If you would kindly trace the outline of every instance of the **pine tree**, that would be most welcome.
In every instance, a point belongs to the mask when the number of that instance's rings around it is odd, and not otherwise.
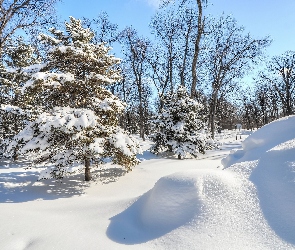
[[[9,39],[5,48],[3,60],[3,64],[0,70],[1,93],[0,120],[0,136],[2,140],[0,151],[1,156],[6,150],[6,145],[10,143],[11,139],[24,128],[28,120],[32,119],[33,112],[28,112],[27,107],[23,105],[23,100],[20,94],[21,86],[30,78],[30,74],[33,74],[32,70],[29,66],[34,63],[38,63],[39,59],[35,48],[29,44],[26,43],[22,37],[18,37],[14,40]],[[16,151],[12,157],[16,160],[17,158]]]
[[[119,67],[120,59],[108,54],[110,48],[103,43],[95,44],[91,43],[94,34],[91,30],[83,28],[80,20],[70,17],[70,22],[66,24],[66,33],[55,29],[50,30],[51,36],[45,35],[40,35],[41,41],[50,46],[47,55],[47,60],[37,73],[32,74],[31,79],[24,84],[22,92],[27,105],[40,106],[42,111],[35,121],[26,126],[24,130],[14,137],[14,142],[10,144],[10,151],[19,146],[19,154],[28,155],[34,159],[33,165],[43,164],[49,167],[41,172],[40,178],[52,178],[60,179],[69,174],[75,173],[77,169],[85,168],[85,181],[91,180],[90,165],[92,161],[102,162],[106,158],[110,158],[112,162],[123,166],[128,170],[137,164],[136,153],[140,152],[140,147],[135,139],[118,126],[118,115],[124,111],[126,105],[104,87],[121,79]]]
[[[150,149],[154,153],[158,153],[167,151],[177,155],[179,159],[185,158],[188,154],[196,158],[199,152],[200,153],[204,154],[210,143],[210,139],[207,133],[202,113],[203,105],[190,98],[185,87],[179,86],[176,93],[165,96],[163,101],[164,105],[163,110],[151,121],[153,128],[156,132],[149,138],[156,144]]]

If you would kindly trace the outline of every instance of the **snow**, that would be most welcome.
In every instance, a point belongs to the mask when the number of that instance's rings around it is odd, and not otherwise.
[[[138,153],[142,153],[142,150],[139,148],[137,148],[137,144],[136,139],[126,134],[122,131],[116,131],[116,133],[110,135],[110,140],[109,138],[110,143],[114,145],[115,148],[119,148],[125,155],[130,156],[131,156]]]
[[[126,109],[125,104],[120,101],[121,100],[116,99],[106,98],[103,100],[102,101],[97,98],[93,98],[93,103],[98,104],[98,107],[103,111],[113,111],[115,110],[111,107],[114,106],[118,111],[122,111]]]
[[[26,73],[30,73],[31,74],[36,73],[43,69],[43,68],[47,66],[47,63],[43,63],[41,64],[36,64],[32,65],[22,68],[22,71]]]
[[[102,138],[95,138],[93,144],[92,142],[89,146],[89,149],[94,151],[94,152],[98,154],[102,154],[104,151],[103,147],[104,139]]]
[[[0,109],[5,112],[10,112],[14,114],[24,114],[23,110],[17,106],[9,105],[7,105],[1,104]]]
[[[74,75],[70,73],[65,73],[67,74],[61,73],[55,73],[41,72],[37,72],[32,75],[32,79],[28,80],[24,85],[21,90],[22,94],[26,91],[27,88],[31,87],[39,81],[43,81],[44,82],[44,86],[52,86],[55,88],[59,87],[60,85],[65,83],[66,82],[70,82],[74,80]]]
[[[172,126],[171,130],[172,130],[178,133],[183,133],[185,132],[184,127],[185,127],[185,123],[184,121],[180,121],[178,122],[173,126]]]
[[[53,127],[65,130],[67,133],[75,129],[79,131],[84,128],[93,127],[97,125],[96,117],[97,118],[92,110],[82,109],[73,109],[69,107],[59,107],[54,109],[54,115],[51,116],[45,113],[41,114],[36,121],[38,123],[44,123],[44,126],[40,126],[40,131],[45,131],[49,130]]]
[[[66,53],[68,48],[68,46],[62,45],[58,47],[58,51],[59,49],[61,53]]]
[[[223,144],[220,149],[209,151],[198,159],[178,160],[170,156],[160,157],[153,155],[147,150],[151,145],[150,141],[141,142],[144,152],[137,157],[143,162],[129,173],[115,165],[110,164],[93,169],[94,181],[90,183],[83,182],[83,176],[79,175],[65,179],[63,183],[55,183],[51,180],[36,181],[39,173],[32,169],[24,170],[28,163],[24,161],[14,163],[2,160],[0,167],[0,249],[113,249],[295,249],[295,130],[295,116],[290,116],[265,126],[248,136],[250,132],[241,130],[241,139],[236,140],[236,131],[227,131],[216,136]],[[116,141],[119,147],[123,145],[125,139],[119,136]]]
[[[93,111],[85,109],[73,109],[69,107],[58,107],[54,109],[54,114],[43,113],[39,115],[34,123],[30,124],[15,137],[15,140],[20,141],[27,142],[21,150],[22,153],[29,150],[33,150],[39,148],[43,150],[47,149],[50,145],[49,140],[51,128],[57,128],[62,131],[66,133],[73,133],[73,131],[80,131],[86,128],[98,126],[97,124],[96,117]],[[39,124],[39,132],[41,132],[39,136],[34,137],[34,128],[35,124]],[[80,135],[82,138],[82,134],[76,133],[75,136],[77,139]],[[98,145],[91,146],[94,147],[98,150]],[[14,144],[14,143],[8,147],[10,149]]]
[[[111,84],[114,83],[120,78],[119,75],[113,75],[112,77],[113,79],[110,78],[104,75],[94,73],[90,73],[89,76],[87,76],[88,79],[97,80],[100,82],[107,83]]]
[[[279,237],[295,245],[295,214],[294,214],[295,200],[295,132],[294,128],[295,124],[295,116],[290,116],[273,122],[265,126],[256,132],[242,143],[243,149],[231,153],[228,157],[223,160],[223,164],[226,168],[230,166],[249,178],[249,179],[256,187],[261,208],[265,217],[269,224]],[[249,170],[249,165],[252,165],[250,171]]]

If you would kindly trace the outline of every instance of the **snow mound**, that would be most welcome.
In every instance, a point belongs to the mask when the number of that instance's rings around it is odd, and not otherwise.
[[[130,244],[137,244],[151,240],[164,235],[177,228],[189,223],[206,212],[206,197],[209,198],[211,192],[220,192],[219,188],[222,184],[220,171],[215,172],[203,170],[196,170],[177,173],[160,178],[156,183],[152,189],[143,195],[128,208],[123,212],[115,217],[111,218],[111,223],[108,229],[108,236],[113,240],[121,243]],[[234,182],[228,182],[232,186]]]
[[[231,171],[213,170],[190,170],[173,174],[160,178],[151,190],[144,194],[123,212],[111,218],[111,222],[106,233],[110,239],[119,243],[128,245],[139,244],[153,240],[158,240],[159,246],[164,242],[173,241],[176,245],[181,245],[186,249],[192,249],[196,246],[200,249],[219,249],[220,244],[228,249],[234,244],[237,250],[254,247],[258,249],[268,249],[271,244],[282,246],[265,221],[259,208],[255,190],[252,184]],[[184,241],[185,237],[190,240]],[[188,245],[183,246],[184,242]]]
[[[275,121],[261,128],[247,138],[242,144],[243,149],[233,152],[221,161],[224,167],[233,170],[251,181],[257,189],[259,202],[261,208],[264,216],[270,226],[276,233],[280,237],[291,244],[295,244],[295,214],[294,214],[295,200],[295,116],[291,116]]]
[[[155,184],[155,186],[145,196],[141,204],[142,208],[139,212],[139,218],[144,227],[152,230],[169,231],[182,225],[191,220],[194,215],[199,214],[203,203],[200,194],[200,190],[198,190],[197,180],[182,173],[163,177]]]
[[[228,167],[236,163],[246,161],[255,160],[259,158],[263,154],[269,150],[279,145],[295,138],[295,116],[288,116],[272,122],[259,129],[252,134],[248,137],[242,142],[242,150],[233,151],[229,156],[222,160],[223,167]]]

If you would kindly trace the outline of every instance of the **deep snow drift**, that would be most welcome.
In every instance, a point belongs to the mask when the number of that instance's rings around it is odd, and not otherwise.
[[[287,241],[295,245],[295,116],[290,116],[271,123],[265,126],[247,138],[242,144],[243,149],[232,152],[229,156],[221,161],[226,168],[232,165],[231,168],[240,173],[250,180],[255,186],[258,192],[259,204],[268,223],[278,236]]]
[[[246,136],[242,134],[242,140],[235,141],[235,133],[229,133],[220,138],[224,143],[221,150],[210,151],[198,160],[188,159],[182,160],[166,157],[158,157],[147,152],[148,142],[142,142],[145,152],[139,156],[143,162],[131,172],[125,175],[118,167],[109,165],[109,169],[100,169],[95,171],[101,178],[87,185],[70,178],[61,184],[55,184],[51,181],[36,182],[36,173],[24,171],[21,165],[5,163],[0,168],[0,222],[0,249],[154,249],[295,249],[295,222],[294,217],[295,197],[295,118],[294,116],[271,123],[255,132],[243,141]]]

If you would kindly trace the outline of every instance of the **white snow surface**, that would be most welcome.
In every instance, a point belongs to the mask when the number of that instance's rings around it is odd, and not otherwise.
[[[295,116],[289,116],[273,122],[265,126],[247,138],[242,144],[242,149],[236,151],[232,151],[229,156],[222,160],[223,167],[231,169],[243,175],[253,183],[256,189],[260,207],[268,223],[278,236],[295,245],[295,128]]]
[[[242,131],[240,139],[236,140],[236,131],[219,134],[217,138],[224,144],[219,150],[210,151],[196,159],[177,160],[168,155],[154,156],[146,150],[152,144],[147,141],[141,143],[145,152],[137,157],[143,162],[131,172],[126,174],[116,165],[109,165],[93,170],[94,182],[84,184],[82,175],[66,178],[63,183],[55,183],[51,180],[36,182],[38,173],[33,170],[23,170],[28,163],[24,161],[13,163],[2,160],[0,167],[0,249],[66,249],[219,249],[295,249],[295,117],[290,117],[274,122],[256,131],[248,137],[248,131]]]

